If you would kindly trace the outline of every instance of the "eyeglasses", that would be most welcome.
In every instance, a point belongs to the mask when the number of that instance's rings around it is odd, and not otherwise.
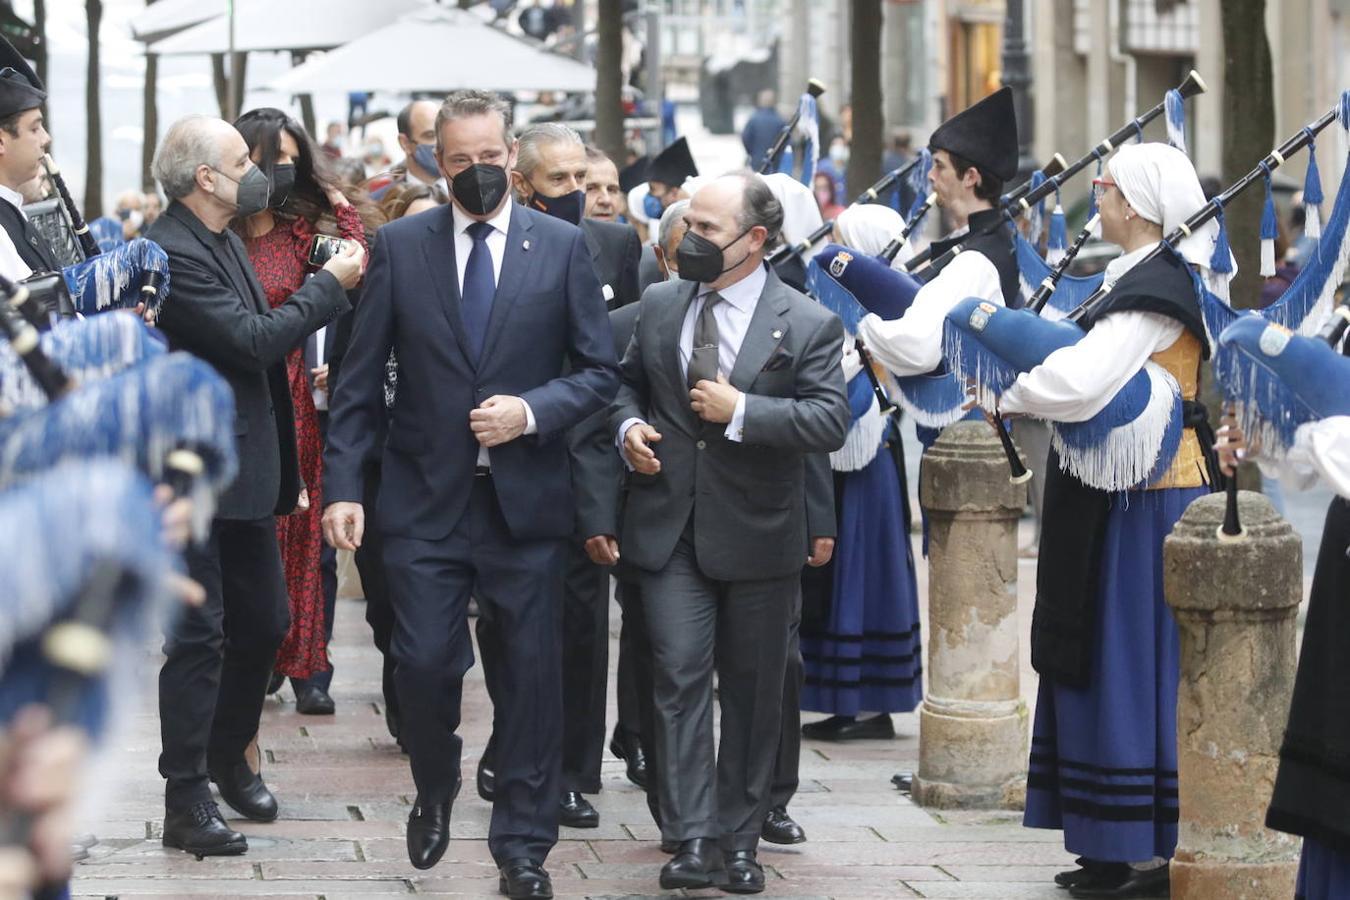
[[[1105,195],[1107,189],[1116,186],[1116,182],[1101,178],[1094,178],[1091,183],[1092,187],[1094,200],[1097,205],[1100,205]]]

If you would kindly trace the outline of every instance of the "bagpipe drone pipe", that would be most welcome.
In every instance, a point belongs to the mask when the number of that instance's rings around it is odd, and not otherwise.
[[[78,384],[103,379],[152,357],[164,355],[168,350],[161,338],[135,315],[119,314],[57,321],[49,331],[40,334],[38,346],[41,352],[69,378]],[[35,379],[25,363],[8,342],[0,342],[0,414],[45,406],[49,399],[47,391]]]
[[[1066,469],[1090,486],[1109,491],[1124,490],[1148,483],[1175,453],[1184,425],[1179,388],[1173,378],[1155,364],[1147,363],[1094,418],[1078,423],[1052,423],[1054,444]],[[948,313],[944,333],[944,356],[960,377],[974,382],[977,403],[990,413],[996,410],[998,397],[1023,373],[1042,363],[1055,350],[1077,343],[1085,332],[1078,323],[1103,305],[1110,291],[1103,287],[1059,321],[1051,321],[1032,309],[1010,310],[973,298],[960,302]],[[1172,247],[1220,213],[1234,197],[1314,140],[1315,135],[1339,117],[1344,127],[1350,120],[1350,91],[1337,106],[1290,138],[1245,176],[1221,193],[1170,234],[1140,264],[1166,253],[1185,266]],[[1292,319],[1307,316],[1306,298],[1322,294],[1322,285],[1298,293],[1266,313]],[[1225,315],[1197,273],[1191,274],[1207,324]],[[1350,207],[1338,210],[1323,240],[1332,240],[1336,217],[1350,215]],[[1216,242],[1216,255],[1228,255],[1226,236]]]

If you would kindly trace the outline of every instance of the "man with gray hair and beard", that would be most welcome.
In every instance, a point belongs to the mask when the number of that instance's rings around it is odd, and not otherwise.
[[[245,761],[244,750],[256,733],[270,671],[289,622],[288,598],[273,516],[294,511],[301,491],[286,354],[309,334],[350,308],[345,294],[359,282],[365,253],[357,244],[333,258],[280,306],[270,308],[241,241],[228,225],[268,207],[270,181],[250,159],[247,143],[233,126],[219,119],[191,116],[174,123],[157,150],[151,170],[171,203],[146,234],[167,252],[174,300],[162,310],[158,322],[173,350],[186,350],[212,364],[232,387],[240,468],[236,479],[221,497],[205,544],[186,549],[187,573],[205,588],[205,605],[186,609],[168,629],[159,686],[162,751],[158,765],[167,782],[163,844],[201,856],[244,853],[246,838],[227,826],[211,796],[208,780],[216,782],[223,800],[248,819],[271,822],[279,814],[276,799]]]
[[[761,177],[747,173],[720,177],[695,193],[685,217],[689,229],[676,251],[680,281],[655,285],[645,294],[635,332],[622,363],[623,384],[610,411],[610,425],[625,462],[633,470],[618,545],[638,574],[653,656],[655,743],[650,775],[657,779],[662,838],[677,852],[660,874],[663,888],[718,886],[739,894],[763,891],[764,875],[755,855],[766,813],[778,747],[786,659],[802,568],[829,540],[812,538],[806,510],[806,456],[840,448],[850,419],[840,362],[844,328],[838,319],[780,281],[763,260],[782,226],[783,210]],[[723,725],[720,749],[713,754],[713,673],[716,668]]]

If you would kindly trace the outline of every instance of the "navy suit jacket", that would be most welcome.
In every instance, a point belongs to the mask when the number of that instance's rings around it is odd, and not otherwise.
[[[378,230],[350,342],[331,404],[324,487],[325,503],[362,500],[362,462],[375,451],[383,403],[384,367],[391,349],[400,365],[398,389],[383,452],[383,476],[376,517],[383,534],[435,541],[448,536],[467,509],[479,447],[469,427],[469,412],[493,394],[523,397],[533,412],[539,432],[490,449],[493,483],[508,528],[515,539],[562,539],[573,533],[574,515],[566,431],[607,404],[618,392],[618,370],[605,303],[580,228],[517,205],[512,209],[505,250],[481,359],[473,363],[461,315],[451,207],[447,205],[387,225]]]

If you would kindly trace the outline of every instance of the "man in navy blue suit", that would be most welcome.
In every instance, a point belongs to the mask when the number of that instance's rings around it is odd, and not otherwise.
[[[385,360],[393,349],[400,364],[399,386],[383,451],[383,480],[375,513],[385,540],[384,555],[396,621],[392,645],[402,717],[401,739],[410,756],[418,796],[406,832],[410,861],[419,869],[434,866],[448,846],[450,807],[461,784],[459,722],[463,675],[474,662],[465,613],[471,592],[502,635],[496,788],[488,845],[501,871],[500,890],[514,899],[553,896],[542,863],[558,837],[560,791],[562,562],[574,522],[566,431],[615,397],[619,377],[604,300],[581,229],[511,202],[507,174],[516,162],[509,107],[492,93],[463,90],[446,98],[436,122],[438,165],[452,187],[452,204],[392,223],[378,231],[350,345],[332,403],[326,465],[324,534],[338,549],[359,546],[364,525],[361,464],[373,452],[382,409]]]

